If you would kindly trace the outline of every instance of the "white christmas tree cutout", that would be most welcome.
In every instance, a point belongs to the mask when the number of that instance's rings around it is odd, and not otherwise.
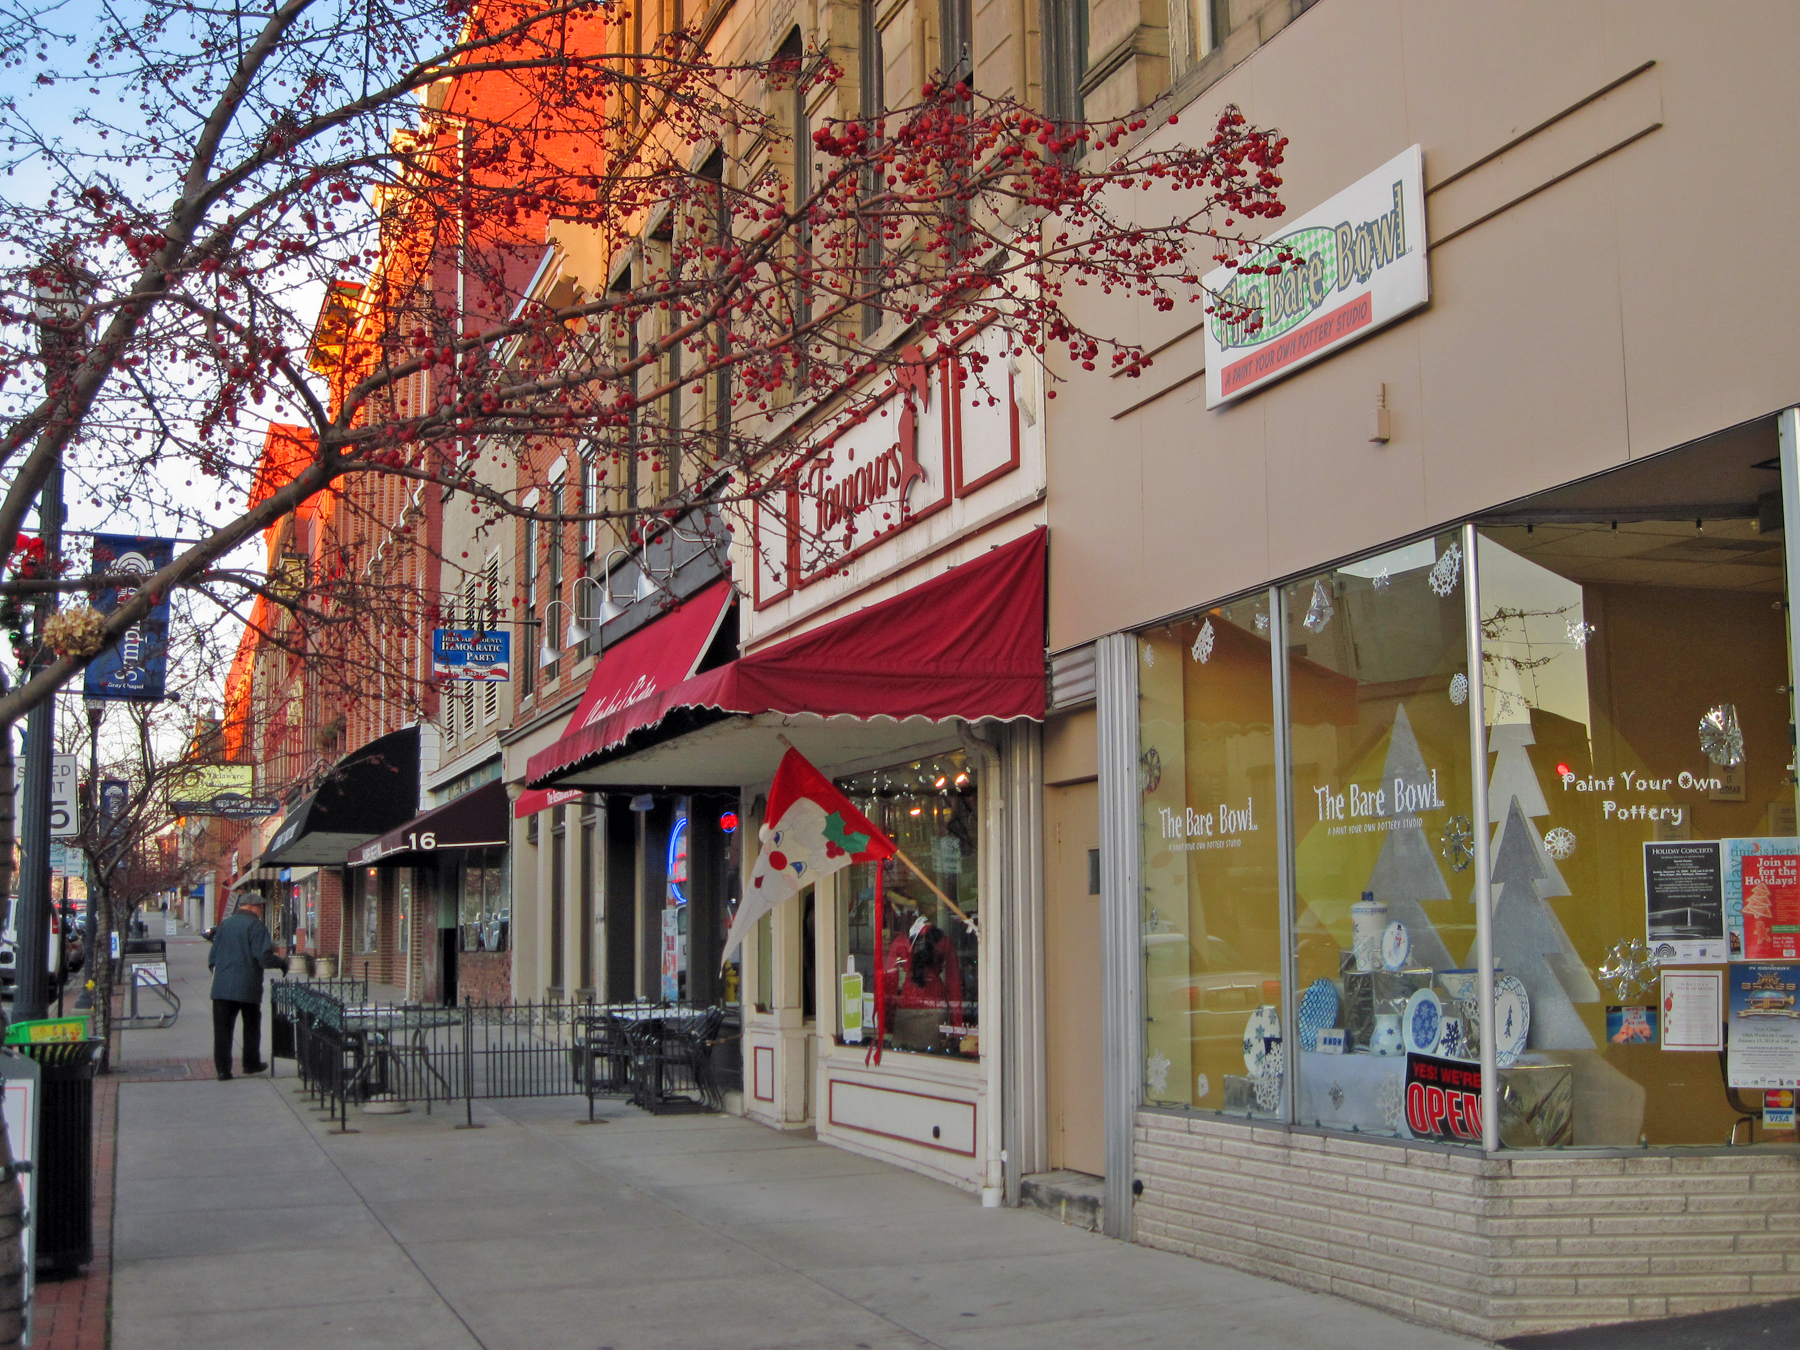
[[[1383,816],[1398,823],[1387,831],[1367,888],[1389,908],[1389,917],[1404,924],[1411,938],[1411,965],[1445,969],[1454,965],[1445,945],[1423,909],[1422,901],[1451,898],[1417,810],[1400,810],[1398,801]],[[1430,797],[1432,781],[1404,706],[1397,706],[1387,757],[1382,772],[1382,784],[1391,795],[1396,779],[1423,792],[1415,795]]]
[[[1492,922],[1495,964],[1523,982],[1530,1000],[1532,1045],[1541,1049],[1592,1049],[1596,1043],[1577,1012],[1558,970],[1570,941],[1540,892],[1539,883],[1547,877],[1539,858],[1540,845],[1517,796],[1511,797],[1492,865],[1492,880],[1498,891]]]
[[[1594,1046],[1592,1036],[1571,1007],[1566,1022],[1559,1022],[1550,1005],[1599,1002],[1600,990],[1547,900],[1572,894],[1541,832],[1531,821],[1551,814],[1527,750],[1536,740],[1529,722],[1506,722],[1491,727],[1487,741],[1496,758],[1488,789],[1490,819],[1494,822],[1490,846],[1495,902],[1496,962],[1525,983],[1533,1006],[1532,1044],[1538,1048],[1577,1049]],[[1512,897],[1510,912],[1522,916],[1530,935],[1509,937],[1502,932],[1501,906],[1507,903],[1500,867],[1500,854],[1515,805],[1521,818],[1520,840],[1532,849],[1537,867],[1530,890]],[[1532,945],[1541,965],[1554,979],[1554,988],[1540,989],[1523,969],[1516,969],[1500,951],[1507,940]],[[1467,963],[1474,966],[1476,958],[1472,947]],[[1539,1020],[1540,1007],[1548,1020]]]

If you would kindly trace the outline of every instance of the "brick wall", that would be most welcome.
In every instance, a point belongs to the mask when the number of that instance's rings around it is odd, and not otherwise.
[[[462,1003],[508,1003],[512,1001],[511,975],[511,951],[492,953],[459,952],[457,960],[457,1000]]]
[[[1481,1155],[1444,1146],[1377,1141],[1144,1110],[1137,1118],[1137,1176],[1144,1188],[1133,1215],[1137,1241],[1389,1309],[1407,1317],[1488,1338],[1699,1311],[1800,1295],[1800,1154],[1757,1150]]]
[[[326,867],[319,870],[317,914],[318,932],[317,944],[313,949],[313,955],[325,954],[335,958],[339,955],[343,916],[342,912],[344,891],[342,869]]]

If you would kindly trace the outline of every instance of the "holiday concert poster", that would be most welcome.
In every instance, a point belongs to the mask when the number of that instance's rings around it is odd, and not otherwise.
[[[1694,841],[1645,841],[1643,846],[1648,939],[1655,962],[1699,963],[1724,962],[1728,955],[1723,904],[1721,843],[1715,840]]]

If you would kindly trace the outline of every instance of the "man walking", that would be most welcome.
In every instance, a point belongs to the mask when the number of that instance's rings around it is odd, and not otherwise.
[[[243,1020],[242,1066],[245,1074],[258,1074],[268,1067],[260,1058],[263,969],[284,967],[284,960],[275,954],[270,934],[262,921],[262,900],[248,897],[215,929],[208,958],[208,968],[214,971],[212,986],[215,1065],[218,1079],[231,1080],[231,1051],[234,1026],[240,1014]]]

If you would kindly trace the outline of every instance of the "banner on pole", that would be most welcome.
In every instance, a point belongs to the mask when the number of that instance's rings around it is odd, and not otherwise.
[[[127,631],[116,645],[97,656],[85,669],[84,698],[137,701],[161,701],[165,696],[169,610],[168,598],[164,596],[144,619]],[[92,571],[97,575],[136,573],[147,578],[173,560],[174,540],[143,536],[96,534],[93,538]],[[137,586],[123,583],[101,589],[95,607],[106,615],[136,594]]]

